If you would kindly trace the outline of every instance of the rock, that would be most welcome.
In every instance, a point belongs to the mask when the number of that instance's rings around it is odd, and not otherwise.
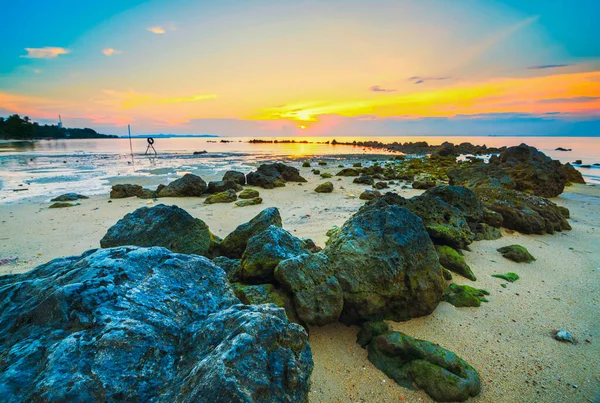
[[[373,338],[380,335],[388,332],[389,328],[387,324],[383,321],[370,321],[362,324],[360,329],[357,335],[357,342],[361,347],[366,348]]]
[[[415,189],[429,189],[434,187],[437,186],[437,182],[430,180],[417,180],[419,181],[414,181],[411,186]]]
[[[326,179],[332,178],[333,176],[332,174],[325,172],[320,174],[321,178]]]
[[[226,274],[228,282],[235,282],[239,280],[240,259],[231,259],[224,256],[217,256],[212,260],[215,265],[223,269]]]
[[[318,169],[312,169],[311,172],[315,175],[320,175],[321,173],[322,172]]]
[[[488,300],[484,297],[489,295],[488,291],[483,289],[479,289],[466,285],[458,285],[454,283],[449,285],[444,294],[444,300],[449,303],[457,307],[479,307],[482,302],[488,302]]]
[[[323,250],[322,249],[322,248],[316,245],[312,239],[308,238],[302,238],[301,241],[303,242],[304,248],[307,251],[311,253],[317,253]]]
[[[441,246],[437,245],[436,250],[438,254],[440,264],[445,268],[453,272],[469,279],[469,280],[476,281],[476,278],[468,264],[466,262],[463,256],[459,254],[456,250],[448,246]]]
[[[582,164],[582,160],[576,160],[572,163],[575,165],[580,165]]]
[[[452,186],[440,185],[410,199],[406,199],[394,193],[387,193],[381,199],[389,204],[405,207],[422,219],[429,234],[435,244],[448,245],[456,249],[464,249],[476,238],[471,228],[481,221],[483,216],[482,206],[476,195],[469,189],[461,186]]]
[[[368,185],[372,185],[374,184],[374,180],[372,176],[368,175],[361,175],[361,176],[354,179],[352,183]]]
[[[289,323],[283,310],[272,305],[244,306],[232,293],[222,270],[201,256],[174,254],[162,248],[122,247],[89,251],[80,256],[56,259],[27,273],[2,277],[0,291],[0,382],[4,401],[168,401],[247,402],[250,395],[256,402],[287,401],[307,402],[313,364],[307,334],[299,325]]]
[[[320,193],[329,193],[333,192],[333,184],[330,182],[325,182],[319,185],[315,188],[315,192]]]
[[[355,168],[344,168],[335,175],[338,176],[359,176],[360,172]]]
[[[556,151],[572,151],[572,149],[568,149],[561,147],[559,147],[554,150]]]
[[[195,151],[194,150],[193,155],[200,155],[207,154],[207,151],[205,150],[201,150],[203,151]]]
[[[237,184],[242,186],[246,184],[246,178],[244,173],[237,171],[233,171],[229,170],[231,171],[226,171],[222,179],[224,181],[232,181]]]
[[[197,197],[201,196],[207,188],[205,181],[199,176],[191,174],[185,174],[184,176],[170,183],[159,191],[158,196],[161,197]]]
[[[452,352],[430,342],[416,339],[399,332],[387,332],[373,338],[368,347],[368,359],[379,369],[401,386],[412,389],[414,383],[418,388],[422,389],[436,401],[449,402],[457,401],[461,402],[478,395],[481,388],[479,376],[473,367]]]
[[[245,250],[242,256],[240,275],[244,281],[250,280],[255,282],[259,280],[269,281],[273,279],[273,273],[275,268],[281,261],[295,257],[305,252],[303,241],[293,236],[279,226],[271,225],[263,231],[249,239]]]
[[[318,165],[323,166],[327,165],[327,162],[320,160],[319,162],[318,160]]]
[[[373,188],[380,189],[378,190],[389,188],[387,182],[376,182],[373,186],[375,187]]]
[[[240,283],[232,283],[231,287],[234,293],[244,304],[251,305],[273,304],[285,310],[287,318],[291,322],[297,323],[303,326],[306,326],[299,318],[294,306],[291,295],[277,288],[272,284],[267,284],[251,285]]]
[[[562,166],[563,170],[567,179],[567,182],[572,183],[586,184],[585,183],[585,181],[581,173],[569,163],[567,163]]]
[[[117,246],[132,245],[146,247],[161,246],[178,253],[193,254],[208,256],[219,240],[210,231],[208,227],[202,220],[194,218],[184,210],[176,206],[168,206],[160,204],[153,207],[142,207],[126,215],[110,228],[100,242],[101,248],[108,248]]]
[[[73,207],[81,204],[79,203],[74,203],[76,204],[64,202],[58,202],[51,204],[48,208],[52,209],[59,208],[64,208]]]
[[[526,248],[520,245],[511,245],[500,248],[496,250],[501,253],[503,257],[508,258],[506,259],[512,260],[518,263],[530,263],[536,260],[528,251]]]
[[[158,193],[159,192],[144,188],[143,188],[141,192],[137,195],[138,198],[143,199],[153,199],[158,197]]]
[[[252,199],[241,200],[234,203],[238,207],[244,207],[262,204],[263,200],[261,197],[256,197]]]
[[[445,157],[452,156],[456,157],[460,154],[453,144],[448,142],[444,142],[436,149],[432,152],[431,156],[435,158],[436,157]]]
[[[502,234],[500,230],[485,223],[478,223],[475,227],[474,231],[473,231],[475,235],[474,239],[475,241],[488,240],[495,240],[501,238]]]
[[[495,228],[499,228],[502,226],[503,222],[503,216],[499,213],[484,207],[483,212],[483,223]]]
[[[208,187],[204,193],[213,194],[224,192],[228,190],[232,190],[235,192],[241,191],[243,190],[242,186],[235,182],[230,180],[225,180],[221,181],[212,181],[208,183]]]
[[[305,161],[302,163],[302,167],[306,168],[311,166],[311,163],[309,161]]]
[[[228,191],[213,194],[209,196],[205,199],[204,204],[227,203],[233,202],[237,200],[237,193],[232,189],[226,190]]]
[[[441,268],[435,250],[422,222],[419,218],[406,209],[390,205],[382,201],[376,201],[372,204],[364,206],[344,224],[342,228],[331,235],[323,251],[329,258],[336,277],[342,288],[344,295],[344,306],[341,319],[344,323],[358,323],[363,321],[388,319],[400,321],[431,313],[441,299],[444,287]]]
[[[569,209],[563,206],[557,206],[561,214],[564,218],[570,218],[570,213]]]
[[[219,246],[219,250],[221,254],[230,258],[241,258],[247,245],[249,239],[258,234],[266,230],[269,226],[274,225],[280,227],[282,226],[282,221],[278,208],[272,207],[263,210],[248,222],[240,225],[224,239]]]
[[[125,184],[119,184],[117,185],[113,185],[110,194],[110,199],[115,199],[131,197],[137,196],[143,192],[143,188],[139,185]]]
[[[252,172],[247,175],[247,183],[250,185],[259,186],[268,189],[284,186],[286,181],[297,182],[306,182],[306,179],[302,177],[296,168],[279,163],[275,163],[271,164],[264,164],[260,165],[256,172]]]
[[[490,276],[497,278],[503,279],[511,283],[517,281],[519,278],[518,274],[511,272],[507,272],[509,273],[501,274],[493,274]]]
[[[360,200],[368,200],[366,201],[372,200],[376,198],[381,197],[381,193],[377,191],[367,190],[366,190],[362,192],[359,197]]]
[[[244,189],[238,196],[238,198],[243,199],[252,199],[256,198],[260,196],[260,194],[257,190],[253,189]]]
[[[335,233],[341,229],[336,225],[335,225],[327,231],[326,234],[327,237],[330,237]]]
[[[337,321],[342,310],[343,304],[342,290],[336,278],[327,256],[321,253],[303,254],[293,258],[281,261],[275,269],[274,274],[276,280],[293,295],[294,304],[300,320],[310,325],[320,326]]]
[[[88,199],[89,197],[80,194],[74,193],[68,193],[61,195],[50,200],[53,202],[63,202],[74,201],[82,199]]]
[[[563,342],[570,342],[571,344],[575,344],[575,341],[571,334],[564,329],[561,329],[555,332],[553,337],[557,340]]]
[[[449,281],[453,279],[452,273],[447,269],[445,268],[443,268],[443,276],[445,280]]]

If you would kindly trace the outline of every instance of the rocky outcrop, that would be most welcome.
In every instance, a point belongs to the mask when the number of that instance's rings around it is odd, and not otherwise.
[[[315,192],[318,193],[332,193],[334,188],[332,183],[330,182],[325,182],[321,184],[320,184],[315,188]]]
[[[337,321],[341,313],[343,305],[342,289],[334,276],[334,272],[326,255],[321,253],[304,254],[280,262],[275,269],[274,274],[276,280],[293,295],[294,305],[300,319],[309,325],[320,326]]]
[[[272,284],[261,284],[255,285],[239,283],[232,283],[231,287],[234,293],[244,304],[251,305],[273,304],[285,310],[287,318],[292,322],[305,326],[305,324],[299,317],[296,311],[291,295]]]
[[[233,202],[237,200],[237,196],[235,190],[231,189],[225,190],[227,191],[212,194],[205,199],[204,204],[227,203]]]
[[[264,231],[271,225],[282,227],[282,221],[278,208],[272,207],[262,211],[248,222],[240,225],[224,239],[219,246],[219,252],[223,255],[232,258],[241,258],[247,245],[249,239],[258,234]]]
[[[481,388],[479,375],[473,367],[452,352],[430,342],[413,338],[402,333],[389,331],[373,337],[368,346],[368,359],[379,369],[402,386],[411,389],[414,383],[418,388],[422,389],[436,401],[445,402],[464,401],[479,394]]]
[[[242,186],[235,182],[230,180],[225,180],[221,181],[213,181],[209,182],[205,193],[212,194],[223,192],[225,192],[228,190],[232,190],[236,192],[243,190]]]
[[[0,366],[0,386],[3,400],[13,402],[49,401],[77,401],[100,402],[141,401],[255,402],[292,401],[307,402],[313,364],[307,334],[301,326],[289,322],[283,310],[273,305],[248,306],[241,304],[231,291],[222,270],[203,257],[171,253],[163,248],[122,247],[89,251],[80,256],[57,259],[24,274],[0,277]]]
[[[281,261],[295,257],[305,252],[305,245],[303,241],[295,237],[278,226],[272,225],[263,231],[252,237],[248,240],[241,262],[240,277],[244,280],[254,281],[255,282],[263,280],[267,282],[273,279],[273,273],[275,268]]]
[[[246,184],[246,178],[244,173],[237,171],[226,171],[222,179],[222,181],[232,181],[237,184],[242,186]]]
[[[585,184],[585,181],[581,173],[569,163],[567,163],[562,166],[562,169],[564,172],[568,183],[572,183]]]
[[[118,185],[113,185],[110,194],[110,199],[117,199],[138,196],[143,193],[144,190],[142,186],[129,184],[116,184]]]
[[[503,257],[518,263],[530,263],[536,260],[536,258],[530,254],[528,250],[524,247],[520,245],[511,245],[502,247],[496,250],[501,253]]]
[[[176,206],[168,206],[161,204],[151,208],[147,207],[140,208],[126,215],[110,228],[100,242],[101,247],[108,248],[117,246],[132,245],[145,247],[162,246],[174,252],[208,256],[219,240],[210,232],[208,227],[202,220],[194,218],[184,210]]]
[[[53,202],[63,202],[76,201],[82,199],[88,199],[89,197],[80,194],[74,193],[68,193],[61,195],[50,200]]]
[[[197,197],[201,196],[207,188],[206,182],[199,176],[191,174],[186,174],[181,178],[177,179],[161,189],[158,193],[158,197]]]
[[[458,249],[465,249],[475,238],[472,228],[483,219],[483,212],[481,203],[473,192],[467,188],[460,186],[450,186],[442,185],[431,189],[418,196],[408,199],[391,192],[384,195],[381,199],[389,204],[404,207],[421,218],[432,240],[437,244],[448,245]]]
[[[323,252],[329,257],[335,276],[343,289],[344,305],[341,320],[346,323],[358,323],[368,320],[388,319],[397,321],[406,320],[431,313],[441,299],[444,287],[441,267],[435,250],[421,219],[406,209],[391,205],[379,199],[364,206],[337,231],[331,235]]]
[[[373,185],[374,183],[374,179],[372,176],[368,175],[361,175],[353,180],[353,183],[358,184],[369,185]]]
[[[264,164],[260,165],[257,171],[249,173],[246,178],[249,185],[259,186],[268,189],[272,189],[275,187],[285,186],[285,182],[306,182],[306,179],[301,176],[298,169],[281,163],[275,163],[271,164]]]

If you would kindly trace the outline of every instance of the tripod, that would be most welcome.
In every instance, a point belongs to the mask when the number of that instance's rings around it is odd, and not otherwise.
[[[157,153],[153,145],[154,143],[154,139],[150,137],[146,139],[148,143],[147,148],[145,154],[146,155],[152,150],[156,156],[157,154]]]

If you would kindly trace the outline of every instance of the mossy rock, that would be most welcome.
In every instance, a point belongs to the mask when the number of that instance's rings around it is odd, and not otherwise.
[[[325,182],[319,185],[315,188],[315,192],[320,193],[331,193],[333,190],[333,184],[330,182]]]
[[[261,197],[254,197],[256,198],[241,200],[235,202],[235,206],[240,207],[244,207],[262,204],[263,200]]]
[[[483,289],[479,289],[466,285],[458,285],[453,283],[448,286],[442,299],[457,307],[479,307],[482,302],[488,302],[488,300],[484,297],[489,295],[488,291]]]
[[[206,198],[204,202],[206,204],[225,203],[229,203],[233,202],[237,200],[237,196],[234,189],[229,189],[228,191],[216,193]]]
[[[260,192],[254,189],[244,189],[238,196],[238,198],[243,199],[253,199],[260,196]]]
[[[320,176],[324,179],[328,179],[333,177],[333,175],[329,173],[323,172],[325,173],[321,173]]]
[[[373,338],[380,335],[388,332],[389,328],[387,324],[383,321],[370,321],[363,323],[357,335],[357,342],[361,347],[366,348]]]
[[[340,228],[338,226],[334,226],[326,232],[326,236],[329,237],[330,237],[334,234],[340,230]]]
[[[274,304],[279,307],[284,309],[290,322],[298,323],[304,326],[304,324],[298,317],[291,295],[272,284],[266,284],[252,285],[241,283],[232,283],[231,288],[235,295],[246,305],[251,305]]]
[[[74,203],[76,204],[64,202],[56,202],[49,206],[48,208],[52,209],[59,208],[64,208],[73,207],[81,204],[79,203]]]
[[[338,176],[359,176],[360,172],[357,169],[353,168],[344,168],[335,175]]]
[[[264,231],[272,225],[282,227],[282,220],[278,209],[274,207],[270,207],[263,210],[248,222],[240,225],[233,231],[220,243],[219,248],[220,252],[227,257],[236,259],[241,257],[247,246],[249,239],[258,234]]]
[[[448,281],[452,280],[453,277],[451,272],[448,269],[444,268],[443,269],[443,275],[444,279]]]
[[[448,246],[442,245],[444,246],[436,245],[436,250],[438,254],[440,263],[443,267],[453,272],[461,275],[473,281],[476,281],[476,278],[468,264],[466,262],[463,256],[454,249]]]
[[[399,332],[388,332],[374,337],[368,345],[368,359],[379,369],[401,386],[410,389],[414,389],[414,385],[423,390],[436,401],[448,402],[463,401],[476,396],[480,393],[481,387],[479,375],[473,367],[454,353],[428,341],[416,339]]]
[[[302,167],[307,168],[311,166],[311,163],[309,161],[305,161],[302,163]]]
[[[327,165],[327,162],[320,160],[319,162],[318,160],[318,165],[323,166]]]
[[[360,168],[362,167],[362,163],[360,162],[356,162],[358,163],[354,163],[353,166],[355,168]]]
[[[530,254],[526,248],[520,245],[511,245],[500,248],[496,250],[501,253],[503,257],[518,263],[530,263],[536,260],[536,258]]]
[[[520,278],[519,275],[513,272],[507,272],[509,273],[501,274],[493,274],[490,276],[497,278],[503,279],[509,282],[514,282]]]
[[[311,172],[316,175],[320,175],[321,173],[322,172],[318,169],[312,169],[312,171]]]
[[[366,190],[360,194],[359,199],[369,201],[379,197],[381,197],[381,193],[378,191],[368,190]]]

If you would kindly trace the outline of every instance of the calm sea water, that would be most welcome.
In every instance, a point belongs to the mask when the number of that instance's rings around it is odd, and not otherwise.
[[[136,183],[150,187],[165,183],[187,172],[195,173],[210,181],[219,178],[223,172],[230,169],[249,171],[262,162],[272,160],[291,160],[312,157],[337,160],[356,159],[361,155],[390,154],[386,151],[359,147],[323,144],[248,144],[249,138],[226,138],[229,142],[221,144],[220,139],[194,138],[174,138],[170,139],[156,139],[154,146],[158,152],[157,156],[144,155],[147,145],[146,139],[132,139],[132,146],[134,155],[132,160],[129,139],[45,140],[30,142],[0,142],[0,203],[12,202],[25,198],[50,198],[68,191],[90,194],[106,193],[113,183]],[[517,145],[523,143],[534,146],[553,158],[565,163],[581,160],[586,164],[600,163],[600,137],[449,137],[372,137],[366,138],[336,137],[337,142],[373,140],[389,143],[393,142],[426,141],[430,144],[439,144],[445,140],[457,144],[465,142],[492,147]],[[600,165],[590,168],[579,168],[587,182],[600,185]],[[324,142],[333,139],[328,138],[295,137],[296,141]],[[572,148],[569,152],[554,151],[557,147]],[[194,151],[206,150],[207,154],[193,155]]]

